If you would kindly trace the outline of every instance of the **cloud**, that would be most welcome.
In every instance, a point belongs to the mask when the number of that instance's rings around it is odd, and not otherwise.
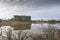
[[[59,12],[60,8],[60,4],[59,6],[60,2],[60,0],[0,0],[0,18],[6,19],[14,17],[12,16],[15,15],[28,15],[32,17],[32,19],[59,19],[60,15],[59,17],[60,13],[60,10]]]
[[[60,0],[0,0],[1,3],[7,4],[13,6],[22,6],[20,5],[28,6],[32,7],[31,6],[33,7],[34,5],[35,7],[38,6],[49,4],[54,3],[52,4],[60,3]]]

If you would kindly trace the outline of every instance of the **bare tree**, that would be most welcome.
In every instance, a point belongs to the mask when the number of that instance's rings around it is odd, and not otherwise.
[[[57,28],[56,28],[53,26],[49,25],[48,28],[44,28],[43,31],[46,36],[47,40],[56,40],[56,36]]]
[[[11,40],[11,35],[12,29],[9,25],[8,27],[6,26],[2,27],[1,28],[1,32],[2,40],[3,40],[3,37],[5,37],[8,39],[6,40]],[[6,36],[4,36],[4,35],[5,35]]]
[[[22,31],[23,30],[19,30],[18,35],[18,40],[21,40],[20,36]]]
[[[28,31],[24,31],[26,32],[22,32],[21,39],[22,40],[26,40],[27,39],[27,35]]]

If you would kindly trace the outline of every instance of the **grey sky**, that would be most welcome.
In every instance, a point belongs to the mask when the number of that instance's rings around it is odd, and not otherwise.
[[[56,20],[60,19],[60,0],[0,0],[0,18],[3,19],[8,19],[13,17],[13,15],[28,15],[32,17],[32,20],[37,19],[35,20],[40,19],[45,19],[43,20],[52,19],[58,19]]]

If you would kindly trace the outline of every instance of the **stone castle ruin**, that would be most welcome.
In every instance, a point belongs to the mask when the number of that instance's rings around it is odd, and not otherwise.
[[[31,20],[31,16],[22,16],[14,15],[14,16],[13,20],[16,21],[26,22],[30,22]]]

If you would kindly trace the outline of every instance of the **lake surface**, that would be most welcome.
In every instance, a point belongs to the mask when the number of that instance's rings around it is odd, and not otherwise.
[[[44,23],[42,24],[32,24],[31,26],[31,30],[38,30],[40,27],[40,29],[44,28],[48,28],[50,26],[55,27],[59,29],[60,29],[60,23],[52,24]]]
[[[60,29],[60,23],[52,24],[45,23],[41,24],[42,23],[38,24],[24,24],[12,26],[10,26],[14,28],[14,30],[29,30],[34,31],[32,30],[36,31],[40,30],[44,28],[48,28],[50,26]],[[8,26],[9,26],[9,25],[8,24]],[[3,27],[3,26],[2,25],[2,27]]]

